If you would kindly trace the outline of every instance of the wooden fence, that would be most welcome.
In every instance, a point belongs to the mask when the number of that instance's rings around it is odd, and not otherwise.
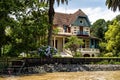
[[[120,58],[24,58],[24,62],[25,61],[27,66],[36,66],[34,65],[38,66],[36,65],[50,64],[56,64],[54,63],[63,64],[94,64],[98,63],[102,61],[104,61],[108,62],[108,63],[112,61],[113,62],[120,62]]]

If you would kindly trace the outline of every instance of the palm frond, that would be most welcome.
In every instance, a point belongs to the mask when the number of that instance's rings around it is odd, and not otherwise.
[[[114,12],[118,9],[120,12],[120,0],[106,0],[106,7],[107,5],[109,10],[110,9],[114,11]]]

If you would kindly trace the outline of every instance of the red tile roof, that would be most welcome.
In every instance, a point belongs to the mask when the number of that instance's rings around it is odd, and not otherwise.
[[[56,25],[61,25],[61,26],[65,25],[69,25],[73,23],[79,15],[80,16],[86,17],[87,16],[83,11],[79,9],[79,10],[72,14],[68,14],[55,12],[53,23]]]

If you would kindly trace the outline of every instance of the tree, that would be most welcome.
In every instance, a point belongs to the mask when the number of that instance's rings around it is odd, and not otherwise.
[[[106,23],[104,19],[100,19],[95,22],[93,24],[91,28],[91,35],[92,35],[101,39],[102,40],[104,40],[104,34],[107,29]]]
[[[83,44],[83,40],[78,38],[75,36],[70,36],[72,37],[68,37],[68,41],[65,45],[65,48],[70,49],[70,50],[73,54],[72,53],[73,57],[75,55],[77,55],[77,49],[79,49],[81,44],[82,46]]]
[[[115,11],[114,12],[118,9],[120,12],[120,0],[106,0],[106,4],[110,10],[111,7],[111,10]]]
[[[111,25],[109,25],[109,29],[108,30],[105,34],[105,38],[107,41],[107,45],[106,49],[109,51],[111,51],[115,54],[113,55],[118,57],[120,54],[119,55],[120,51],[119,47],[120,49],[120,43],[119,45],[120,41],[120,25],[119,21],[114,20],[113,24]]]
[[[19,55],[18,53],[24,52],[27,53],[30,51],[36,50],[38,48],[42,45],[45,45],[46,43],[46,35],[48,27],[48,22],[47,22],[48,20],[47,11],[45,7],[47,7],[46,4],[42,3],[35,3],[34,1],[34,6],[31,6],[31,10],[29,10],[21,11],[21,15],[18,15],[17,17],[16,26],[14,26],[11,28],[12,32],[11,36],[12,38],[12,43],[11,41],[12,47],[9,52],[8,55],[11,56],[15,56]],[[43,8],[44,6],[44,10]],[[17,55],[16,54],[17,52]]]
[[[47,2],[49,5],[49,9],[48,14],[49,18],[49,22],[48,35],[48,45],[51,45],[51,41],[53,28],[53,24],[54,12],[55,14],[54,10],[54,6],[55,0],[41,0],[41,2]],[[56,1],[59,7],[60,1],[63,5],[66,1],[66,4],[68,4],[68,0],[56,0]]]
[[[5,45],[7,41],[7,36],[5,35],[5,31],[6,27],[13,25],[12,22],[14,22],[10,15],[11,15],[18,12],[19,10],[23,10],[23,6],[22,1],[16,0],[0,0],[0,41],[1,39],[0,44],[0,57],[2,52],[1,50],[4,44]]]

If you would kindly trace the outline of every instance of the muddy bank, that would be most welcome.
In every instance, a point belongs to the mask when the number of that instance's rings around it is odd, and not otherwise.
[[[82,71],[84,72],[59,72],[49,73],[39,74],[35,74],[23,76],[16,76],[6,77],[0,78],[0,80],[120,80],[120,75],[119,77],[120,71],[88,71],[90,72],[86,71]]]

